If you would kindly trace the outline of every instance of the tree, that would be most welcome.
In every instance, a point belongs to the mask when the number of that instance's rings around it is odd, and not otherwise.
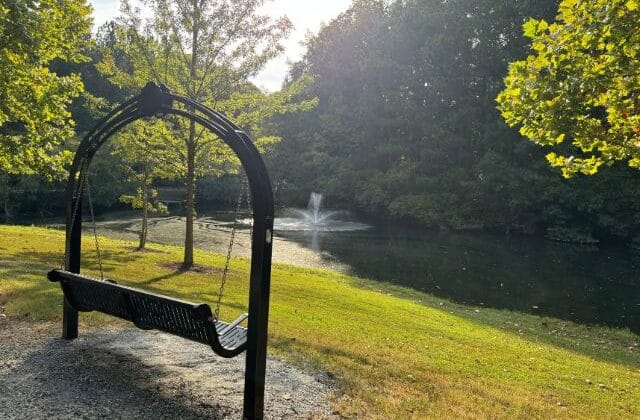
[[[511,63],[505,82],[506,87],[497,97],[499,108],[506,122],[512,126],[520,126],[520,133],[536,144],[554,148],[546,157],[551,166],[561,169],[564,177],[570,177],[578,173],[589,175],[595,174],[603,164],[610,165],[619,160],[627,161],[630,166],[640,169],[640,70],[637,65],[640,54],[640,3],[636,0],[563,0],[559,6],[556,22],[550,24],[544,20],[531,19],[524,26],[524,34],[530,39],[533,53],[524,60]]]
[[[150,0],[145,3],[153,13],[149,22],[143,22],[140,11],[123,1],[123,30],[119,32],[131,67],[123,69],[115,60],[107,58],[102,64],[103,71],[112,74],[111,81],[120,85],[132,79],[141,85],[150,79],[164,84],[174,91],[206,104],[227,114],[251,132],[261,147],[272,144],[279,139],[261,132],[260,122],[274,115],[308,109],[314,102],[293,103],[291,99],[298,90],[309,82],[305,79],[291,86],[288,91],[266,96],[248,81],[270,60],[282,52],[281,42],[292,26],[287,18],[274,20],[258,12],[266,0],[226,0],[215,2],[184,0]],[[197,178],[205,173],[230,171],[237,167],[237,162],[215,137],[204,130],[197,130],[194,122],[190,122],[183,137],[179,135],[181,130],[174,130],[174,147],[183,165],[186,188],[186,229],[183,268],[193,266],[193,225],[195,213],[195,187]],[[174,126],[180,128],[179,122],[175,121]]]
[[[155,120],[150,122],[138,121],[129,126],[114,139],[112,153],[120,158],[128,183],[132,184],[135,189],[135,194],[122,194],[119,199],[121,202],[129,204],[132,208],[141,210],[142,216],[138,249],[142,251],[146,247],[148,228],[148,219],[149,213],[168,215],[168,209],[163,203],[157,200],[157,191],[152,186],[156,178],[171,178],[173,173],[172,168],[174,161],[171,151],[167,146],[167,140],[170,135],[164,121]]]
[[[30,174],[38,173],[50,178],[64,174],[64,167],[71,155],[69,151],[64,149],[64,142],[74,136],[74,124],[67,106],[84,90],[79,76],[75,74],[59,75],[50,70],[50,65],[57,60],[80,62],[87,59],[81,51],[89,40],[91,10],[84,0],[45,0],[35,1],[23,0],[9,1],[1,0],[0,5],[0,170],[15,174],[21,173]]]
[[[502,87],[507,63],[525,54],[527,41],[522,35],[521,26],[530,16],[543,17],[553,16],[557,7],[553,1],[467,0],[428,2],[417,0],[397,1],[359,0],[348,10],[310,39],[306,56],[294,69],[294,77],[308,71],[316,81],[307,93],[320,99],[318,107],[307,115],[279,118],[282,140],[271,166],[280,197],[302,203],[312,189],[325,192],[328,200],[373,217],[450,229],[532,230],[538,221],[530,216],[532,206],[543,206],[538,197],[543,184],[553,178],[551,173],[540,174],[540,166],[530,158],[533,145],[515,145],[516,134],[505,125],[495,107],[495,97]]]

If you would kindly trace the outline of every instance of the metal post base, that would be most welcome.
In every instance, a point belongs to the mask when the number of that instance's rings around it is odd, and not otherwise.
[[[63,305],[63,333],[62,335],[63,339],[71,340],[78,337],[78,311],[72,308],[65,298]]]

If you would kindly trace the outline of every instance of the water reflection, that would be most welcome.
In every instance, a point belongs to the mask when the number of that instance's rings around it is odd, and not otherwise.
[[[363,231],[341,232],[302,232],[280,231],[279,235],[321,253],[324,258],[349,266],[354,274],[378,280],[391,282],[427,292],[462,303],[514,310],[550,316],[585,323],[594,323],[629,328],[635,332],[640,332],[640,284],[636,276],[640,262],[640,252],[625,248],[574,246],[529,238],[496,236],[481,234],[422,233],[406,229],[388,228],[376,228]]]

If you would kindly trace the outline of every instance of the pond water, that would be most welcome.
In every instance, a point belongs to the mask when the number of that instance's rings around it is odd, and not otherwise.
[[[640,333],[640,251],[624,247],[568,245],[529,237],[506,236],[471,233],[446,233],[403,228],[378,226],[356,231],[276,231],[273,260],[305,266],[327,268],[377,280],[403,285],[463,304],[506,309],[548,316],[590,324],[600,324],[626,328]],[[214,214],[196,220],[195,241],[197,247],[225,253],[231,224],[227,215]],[[184,240],[184,219],[178,217],[154,218],[149,229],[150,241],[182,245]],[[97,223],[101,234],[135,240],[140,220],[119,215]],[[245,226],[237,235],[234,255],[249,256],[248,230]]]
[[[427,232],[389,227],[376,227],[368,230],[352,232],[280,232],[285,238],[320,252],[323,256],[349,268],[350,272],[356,275],[406,286],[465,304],[507,309],[543,315],[590,324],[601,324],[626,328],[640,333],[640,251],[619,247],[601,247],[564,244],[527,237],[508,237],[488,234]]]

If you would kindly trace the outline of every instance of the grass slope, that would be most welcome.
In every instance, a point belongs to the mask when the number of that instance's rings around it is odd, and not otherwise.
[[[461,306],[426,294],[331,272],[275,264],[273,269],[270,329],[270,352],[294,362],[325,370],[335,377],[345,394],[336,397],[336,409],[341,415],[389,418],[459,417],[472,418],[640,418],[640,358],[639,337],[627,331],[577,325],[569,322],[498,310]],[[57,285],[45,280],[47,269],[59,266],[62,257],[63,232],[38,228],[0,226],[0,304],[8,316],[42,320],[59,319],[61,314],[61,293]],[[219,282],[219,268],[210,273],[179,273],[165,263],[180,261],[181,248],[152,244],[153,252],[133,252],[131,243],[102,238],[101,242],[107,277],[153,291],[195,301],[214,302]],[[248,261],[239,259],[233,261],[222,313],[224,319],[233,318],[246,307]],[[222,267],[223,256],[198,252],[195,259],[206,267]],[[95,273],[96,266],[91,237],[86,237],[85,271]],[[80,321],[85,325],[116,321],[99,314],[83,314]]]

